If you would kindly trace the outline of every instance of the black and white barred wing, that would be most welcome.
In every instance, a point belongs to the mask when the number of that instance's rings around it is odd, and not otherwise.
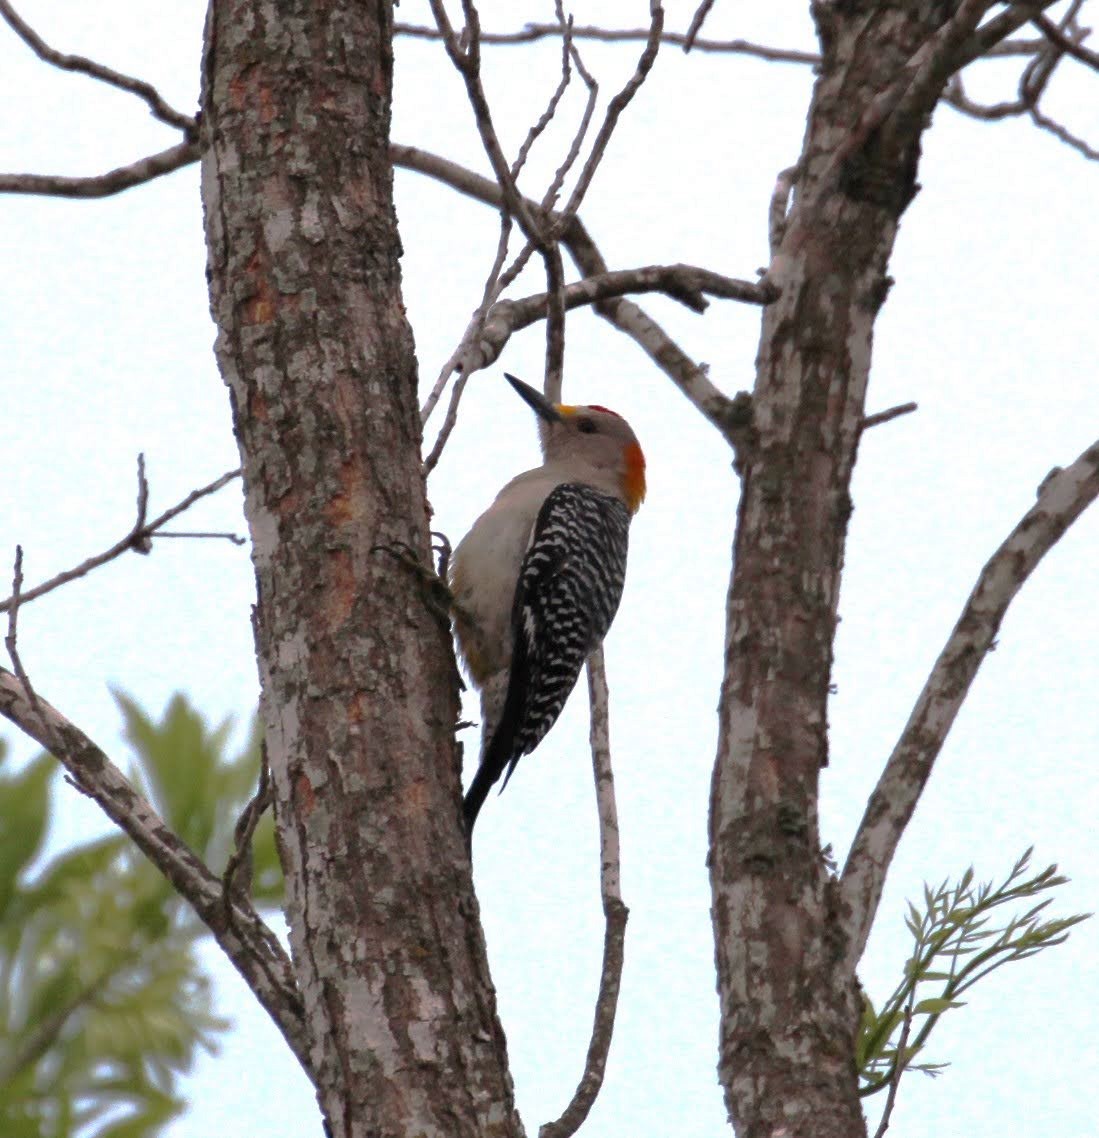
[[[582,484],[563,484],[551,492],[541,508],[520,571],[512,613],[513,654],[505,709],[493,743],[494,759],[511,774],[519,758],[534,749],[556,721],[589,654],[603,641],[617,610],[624,585],[630,516],[622,501]]]

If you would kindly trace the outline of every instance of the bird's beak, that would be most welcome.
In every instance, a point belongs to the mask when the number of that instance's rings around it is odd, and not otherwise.
[[[513,388],[536,413],[539,417],[548,422],[561,422],[563,417],[554,404],[550,403],[538,390],[506,372],[505,377]]]

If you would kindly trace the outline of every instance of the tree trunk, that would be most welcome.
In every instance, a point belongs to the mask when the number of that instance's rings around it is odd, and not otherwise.
[[[721,1012],[720,1071],[728,1109],[741,1138],[849,1138],[865,1134],[853,1055],[861,1005],[856,978],[844,961],[847,934],[832,874],[821,851],[817,812],[819,770],[828,763],[827,704],[846,529],[852,506],[848,492],[864,413],[874,321],[890,285],[886,272],[900,217],[914,193],[920,137],[934,97],[893,116],[881,128],[860,133],[877,97],[895,84],[905,64],[943,25],[952,6],[927,2],[902,5],[819,4],[816,13],[825,58],[814,91],[789,223],[770,273],[782,296],[765,310],[753,400],[755,437],[742,460],[743,481],[727,607],[726,668],[720,703],[720,739],[711,795],[710,861]]]
[[[337,0],[218,0],[209,10],[204,65],[202,178],[212,310],[218,329],[216,352],[230,395],[242,463],[259,598],[254,620],[266,735],[286,879],[291,940],[321,1106],[334,1136],[520,1134],[460,821],[457,681],[445,609],[432,592],[427,508],[421,471],[414,348],[402,301],[388,144],[392,70],[390,4]]]

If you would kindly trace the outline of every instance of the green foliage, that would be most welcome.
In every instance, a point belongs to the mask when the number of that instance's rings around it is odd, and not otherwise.
[[[1053,899],[1049,896],[998,926],[989,927],[994,911],[1010,904],[1026,903],[1068,882],[1053,864],[1029,877],[1031,849],[1026,850],[1000,885],[989,882],[974,886],[974,871],[970,867],[954,887],[944,882],[934,891],[925,884],[923,912],[910,902],[906,923],[914,939],[913,951],[905,965],[903,978],[879,1012],[865,999],[856,1055],[864,1097],[893,1085],[905,1070],[919,1070],[934,1076],[948,1064],[912,1061],[922,1052],[935,1025],[946,1012],[965,1005],[958,997],[1003,965],[1022,960],[1066,940],[1070,929],[1091,914],[1044,920],[1041,916]]]
[[[153,722],[127,695],[114,693],[125,720],[125,736],[135,749],[140,762],[130,773],[131,780],[140,787],[172,829],[218,874],[223,872],[234,845],[234,826],[244,806],[257,787],[262,737],[257,718],[244,749],[232,760],[223,754],[232,722],[228,720],[211,729],[181,693],[174,695],[160,723]],[[261,905],[281,905],[283,883],[275,842],[272,813],[268,810],[257,827],[252,841],[253,899]]]
[[[160,874],[118,833],[81,844],[45,861],[40,857],[51,809],[51,787],[59,764],[43,755],[14,775],[3,770],[4,749],[0,743],[0,1082],[0,1134],[7,1138],[145,1138],[157,1132],[186,1105],[176,1092],[177,1077],[192,1066],[200,1047],[211,1050],[228,1023],[214,1013],[208,981],[199,964],[195,946],[206,930]],[[240,755],[226,757],[227,723],[210,730],[182,696],[174,697],[160,723],[149,719],[129,698],[119,695],[127,738],[135,750],[131,778],[146,791],[166,820],[217,873],[223,870],[233,845],[234,824],[259,779],[260,741],[256,728]],[[269,814],[257,829],[252,850],[257,901],[278,903],[283,889]]]

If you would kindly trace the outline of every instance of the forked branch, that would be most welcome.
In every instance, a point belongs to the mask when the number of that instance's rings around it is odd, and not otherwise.
[[[0,714],[60,760],[77,789],[98,803],[104,812],[124,831],[194,909],[281,1032],[306,1073],[312,1077],[300,997],[289,956],[249,902],[238,896],[231,899],[231,913],[228,919],[222,883],[180,837],[173,832],[105,754],[84,733],[31,688],[28,680],[0,667]]]
[[[126,535],[107,549],[86,559],[77,565],[24,592],[17,598],[13,595],[0,602],[0,612],[9,611],[14,604],[23,605],[85,575],[129,551],[149,553],[153,537],[179,536],[193,536],[161,533],[162,527],[200,500],[218,491],[241,474],[240,469],[227,472],[210,483],[191,492],[185,498],[150,522],[146,520],[148,485],[145,478],[143,456],[138,457],[138,473],[137,517],[134,524]],[[226,537],[239,543],[235,535],[224,534],[212,535],[199,535],[194,536],[213,536]]]
[[[1038,499],[984,567],[956,625],[928,679],[905,728],[868,803],[842,875],[841,888],[848,910],[848,964],[853,970],[862,953],[880,901],[886,873],[948,733],[983,660],[990,649],[1010,603],[1041,560],[1099,494],[1099,444],[1095,442],[1069,468],[1052,473],[1041,486]]]
[[[162,151],[100,175],[78,176],[20,173],[0,173],[0,193],[37,195],[79,199],[97,199],[107,197],[148,182],[198,161],[201,152],[197,142],[185,141]]]
[[[62,70],[84,75],[142,99],[154,117],[170,126],[183,131],[190,139],[194,137],[197,127],[196,120],[172,107],[151,83],[116,71],[111,68],[82,56],[64,53],[49,46],[18,14],[8,0],[0,0],[0,15],[23,41],[30,47],[41,60]]]
[[[658,265],[597,274],[565,286],[560,293],[564,308],[570,310],[619,298],[628,294],[661,293],[697,312],[703,312],[708,306],[707,295],[761,305],[769,303],[776,295],[767,285],[728,277],[691,265]],[[474,370],[490,366],[500,355],[512,335],[546,317],[552,294],[540,293],[522,299],[498,301],[488,313],[472,352]]]
[[[704,368],[693,361],[669,335],[635,303],[625,298],[612,298],[594,303],[597,313],[637,343],[733,447],[740,445],[737,431],[740,419],[734,400],[724,394],[709,378]],[[421,149],[393,143],[390,150],[395,164],[433,178],[484,204],[498,208],[503,200],[500,188],[495,181],[450,160]],[[579,218],[574,215],[560,234],[560,239],[584,278],[608,273],[607,263]]]

